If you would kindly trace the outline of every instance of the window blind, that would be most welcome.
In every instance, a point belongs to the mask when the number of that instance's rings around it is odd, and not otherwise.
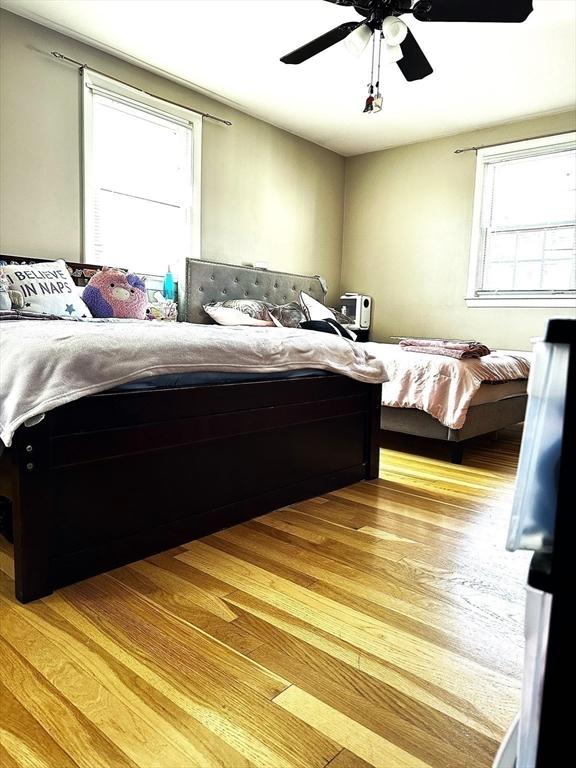
[[[91,143],[85,150],[91,153],[91,179],[87,213],[91,218],[91,252],[88,260],[112,266],[122,266],[147,274],[163,274],[169,264],[173,267],[190,254],[193,178],[193,129],[190,123],[128,99],[91,88]]]
[[[563,145],[536,151],[488,157],[484,159],[484,179],[480,228],[480,254],[475,295],[482,296],[520,293],[537,297],[555,293],[576,294],[576,150],[569,146]]]

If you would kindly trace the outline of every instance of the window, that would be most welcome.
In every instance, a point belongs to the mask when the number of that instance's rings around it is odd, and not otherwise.
[[[163,275],[169,265],[176,276],[183,272],[186,257],[200,255],[200,176],[201,118],[193,113],[96,74],[84,72],[84,252],[86,262],[127,268],[144,274]]]
[[[478,151],[472,244],[467,305],[472,306],[576,306],[576,134],[564,135],[503,145]]]

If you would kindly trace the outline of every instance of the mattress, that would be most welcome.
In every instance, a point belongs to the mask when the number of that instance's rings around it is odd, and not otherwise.
[[[109,391],[125,391],[198,387],[219,384],[234,384],[261,381],[268,381],[303,378],[314,376],[328,376],[328,372],[312,369],[296,370],[272,373],[250,373],[202,372],[198,372],[174,374],[167,374],[134,381],[119,386]]]

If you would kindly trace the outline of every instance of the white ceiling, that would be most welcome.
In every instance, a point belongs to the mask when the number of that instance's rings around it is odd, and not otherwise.
[[[387,65],[381,78],[385,106],[380,114],[362,114],[370,68],[370,49],[358,59],[351,57],[341,43],[299,66],[283,65],[279,57],[340,23],[361,18],[352,9],[317,0],[0,0],[0,6],[129,59],[214,93],[222,101],[347,156],[477,128],[532,115],[569,109],[576,99],[576,0],[535,0],[533,14],[522,24],[473,24],[421,23],[406,16],[407,21],[436,71],[430,77],[413,83],[405,81],[396,65]]]

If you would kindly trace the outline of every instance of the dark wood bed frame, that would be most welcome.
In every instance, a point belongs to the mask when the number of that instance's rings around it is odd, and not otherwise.
[[[321,374],[305,378],[139,391],[111,391],[87,397],[48,412],[37,425],[18,429],[13,444],[0,458],[0,494],[11,500],[14,547],[16,597],[23,602],[37,599],[62,586],[161,551],[291,503],[378,476],[381,387],[334,375]]]

